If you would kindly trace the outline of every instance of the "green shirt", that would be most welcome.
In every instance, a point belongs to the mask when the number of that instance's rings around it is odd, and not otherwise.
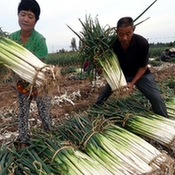
[[[28,41],[23,45],[20,38],[20,30],[15,32],[14,32],[10,34],[10,38],[19,44],[24,46],[24,47],[30,51],[37,57],[40,59],[47,59],[48,57],[48,51],[46,43],[46,39],[39,33],[35,30],[34,29]]]

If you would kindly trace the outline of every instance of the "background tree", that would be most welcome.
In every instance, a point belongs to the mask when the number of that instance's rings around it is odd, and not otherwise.
[[[72,38],[71,42],[71,46],[69,47],[71,47],[73,52],[77,51],[76,39],[74,38]]]
[[[79,40],[79,50],[82,46],[82,42],[83,41]]]

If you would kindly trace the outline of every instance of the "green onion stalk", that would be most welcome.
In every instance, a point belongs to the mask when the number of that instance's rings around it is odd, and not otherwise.
[[[46,165],[44,161],[41,160],[41,159],[36,152],[32,149],[26,148],[27,149],[16,150],[16,147],[13,145],[5,145],[6,149],[4,149],[6,152],[6,154],[1,155],[0,160],[1,169],[1,173],[0,174],[5,174],[9,175],[13,174],[17,174],[17,175],[22,173],[30,175],[36,174],[37,175],[53,175],[49,166],[50,165]],[[2,162],[5,161],[6,161],[3,166],[2,167]]]
[[[109,172],[109,174],[123,174],[121,170],[121,168],[124,172],[125,166],[122,166],[122,162],[115,158],[111,155],[105,150],[99,144],[94,138],[96,134],[96,132],[90,132],[91,124],[90,120],[88,118],[80,117],[74,117],[74,116],[68,120],[67,121],[62,128],[62,126],[61,125],[58,129],[58,131],[62,134],[60,135],[64,135],[66,140],[69,140],[80,147],[80,149],[87,153],[87,154],[105,167]],[[91,136],[92,133],[92,138]],[[89,140],[88,138],[89,136]]]
[[[166,101],[166,106],[168,114],[168,115],[171,119],[175,119],[175,98],[173,97],[172,97],[167,100]]]
[[[122,175],[123,173],[128,174],[138,174],[147,173],[151,171],[152,169],[146,162],[142,160],[137,156],[136,157],[135,153],[131,154],[124,148],[122,148],[120,144],[118,146],[115,142],[105,135],[104,135],[100,133],[94,135],[89,139],[87,144],[85,150],[88,154],[97,160],[102,163],[101,161],[107,162],[108,161],[107,167],[111,169],[109,170],[115,174],[120,174]],[[96,147],[91,143],[95,142],[98,146]],[[125,154],[122,153],[125,152]]]
[[[15,156],[9,151],[7,146],[5,145],[4,144],[1,148],[0,153],[0,173],[3,175],[3,174],[7,174],[7,172],[14,172],[14,169],[16,169],[12,166],[15,159]]]
[[[8,68],[16,73],[19,77],[28,82],[31,83],[32,86],[39,87],[40,91],[47,92],[52,92],[58,85],[60,81],[60,68],[52,65],[45,64],[28,50],[14,41],[0,34],[0,64],[2,64]]]
[[[136,175],[145,173],[148,174],[152,173],[163,175],[174,175],[169,171],[172,169],[173,163],[172,159],[161,153],[155,148],[141,138],[124,129],[114,125],[110,121],[99,118],[95,120],[86,116],[82,117],[78,115],[68,119],[61,125],[55,128],[52,133],[34,132],[29,142],[27,147],[20,150],[16,150],[15,147],[9,148],[1,152],[0,159],[0,163],[2,172],[24,172],[27,174],[42,174],[75,175],[88,175],[95,174],[100,175],[113,174],[122,175],[124,174],[129,175],[131,174]],[[9,152],[11,154],[4,154]],[[164,165],[162,162],[164,159]]]

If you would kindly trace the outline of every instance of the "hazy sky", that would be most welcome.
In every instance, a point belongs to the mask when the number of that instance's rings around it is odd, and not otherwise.
[[[98,18],[101,25],[104,26],[108,24],[112,27],[116,26],[117,20],[121,17],[126,16],[130,16],[134,19],[150,5],[154,0],[90,0],[86,1],[82,0],[37,0],[41,8],[41,12],[40,19],[37,23],[35,29],[39,32],[45,36],[48,46],[49,52],[54,52],[63,49],[70,50],[71,39],[75,36],[77,45],[79,41],[75,34],[66,26],[66,24],[73,28],[77,32],[81,31],[82,27],[78,19],[80,18],[84,23],[85,19],[85,15],[90,15],[94,19],[97,14]],[[145,22],[136,27],[135,33],[141,34],[151,42],[175,42],[175,0],[157,0],[157,1],[138,21],[138,22],[149,17],[151,18]],[[18,2],[19,4],[20,0],[0,0],[1,3],[0,8],[0,27],[5,31],[10,32],[10,33],[19,29],[18,23],[17,12]]]

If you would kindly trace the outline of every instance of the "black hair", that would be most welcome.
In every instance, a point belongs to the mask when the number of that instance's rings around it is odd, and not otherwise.
[[[123,27],[134,26],[134,23],[132,18],[130,17],[124,17],[120,19],[119,20],[117,23],[117,30],[119,27]]]
[[[38,3],[34,0],[21,0],[20,4],[19,2],[18,11],[18,15],[22,9],[23,10],[24,10],[33,12],[35,16],[37,22],[39,20],[40,12],[40,7]]]

